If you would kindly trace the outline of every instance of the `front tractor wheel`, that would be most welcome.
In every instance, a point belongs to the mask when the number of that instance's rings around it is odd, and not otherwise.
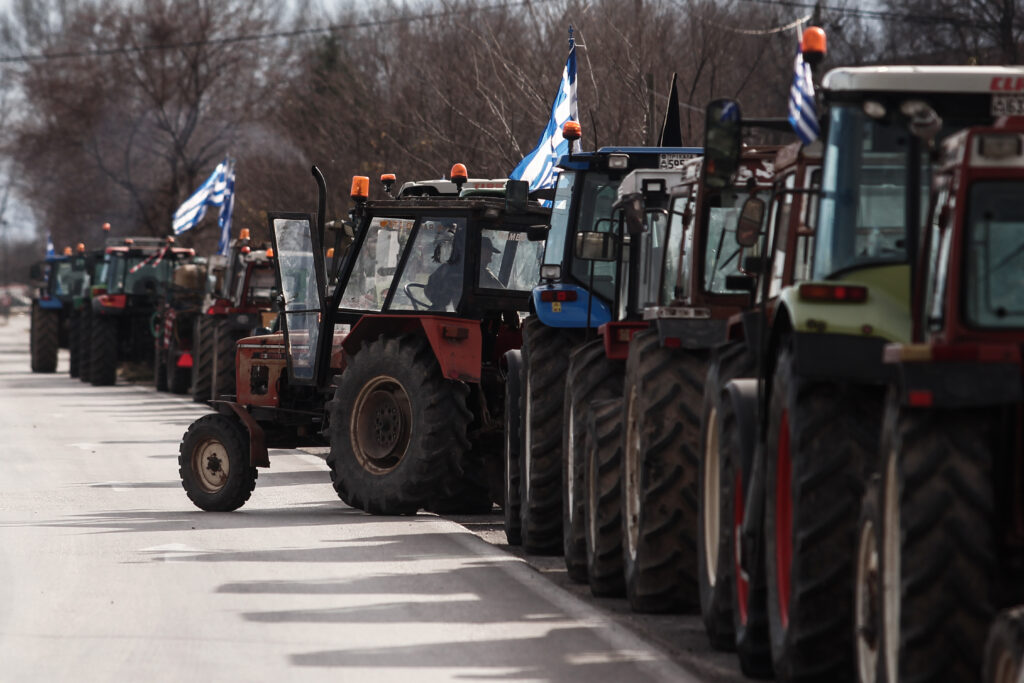
[[[382,335],[356,353],[342,374],[334,399],[330,402],[331,446],[328,463],[336,492],[345,503],[371,513],[384,515],[411,514],[445,495],[452,480],[460,475],[458,464],[463,462],[470,447],[467,432],[472,416],[466,405],[464,386],[444,379],[429,343],[418,337],[389,338]]]
[[[254,488],[258,473],[256,468],[250,465],[248,433],[237,419],[218,414],[210,414],[202,417],[191,425],[181,441],[179,453],[179,472],[183,486],[190,500],[199,508],[209,511],[230,511],[240,508],[249,498]]]

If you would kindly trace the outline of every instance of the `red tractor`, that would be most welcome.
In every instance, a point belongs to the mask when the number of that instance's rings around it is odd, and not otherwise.
[[[171,283],[167,286],[153,318],[154,354],[154,382],[156,390],[180,394],[188,393],[193,363],[194,338],[193,334],[196,318],[200,315],[206,274],[206,263],[196,262],[179,264],[174,270]]]
[[[257,248],[251,243],[249,229],[241,229],[239,239],[231,240],[227,254],[210,257],[208,267],[208,289],[199,314],[194,317],[191,374],[191,393],[195,402],[204,402],[235,393],[235,351],[238,340],[249,336],[258,328],[269,327],[275,315],[272,311],[277,296],[276,283],[272,256],[266,248]]]
[[[283,303],[280,332],[242,339],[238,344],[235,399],[212,401],[217,413],[200,418],[187,431],[180,445],[179,470],[188,497],[205,510],[233,510],[244,504],[254,489],[258,467],[269,467],[268,448],[330,445],[328,463],[336,492],[348,504],[375,514],[414,514],[418,509],[481,511],[500,498],[502,432],[504,405],[503,353],[521,344],[520,320],[529,308],[530,291],[536,280],[550,211],[529,200],[526,182],[508,181],[505,197],[414,197],[368,201],[368,178],[358,176],[353,183],[355,239],[341,263],[336,285],[330,288],[321,246],[327,193],[322,176],[314,169],[320,191],[318,217],[299,213],[270,213],[269,221]],[[451,175],[457,184],[466,179],[465,169],[458,164]]]
[[[1024,602],[1024,232],[1024,117],[999,118],[994,125],[968,128],[946,139],[932,181],[931,202],[911,280],[912,340],[885,346],[884,360],[896,370],[886,403],[877,477],[870,482],[862,508],[855,576],[855,625],[857,661],[861,681],[936,680],[977,681],[981,675],[986,636],[991,626],[989,671],[1004,672],[987,680],[1019,680],[1023,628],[1018,613],[1006,613],[992,626],[998,610]]]

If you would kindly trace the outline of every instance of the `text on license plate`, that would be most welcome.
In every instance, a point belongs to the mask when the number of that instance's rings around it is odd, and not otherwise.
[[[686,161],[697,157],[699,155],[682,153],[666,153],[664,154],[659,154],[659,169],[673,170],[680,169]]]
[[[1013,116],[1024,115],[1024,95],[1020,94],[993,94],[991,105],[991,115],[996,116]]]

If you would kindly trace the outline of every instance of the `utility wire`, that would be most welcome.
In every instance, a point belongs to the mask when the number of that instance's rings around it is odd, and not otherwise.
[[[954,16],[930,15],[923,15],[885,10],[874,10],[833,6],[798,0],[741,0],[748,3],[779,6],[802,9],[818,9],[835,14],[887,21],[896,21],[904,23],[933,25],[940,24],[950,24],[955,26],[982,29],[990,28],[994,25],[990,22],[980,22]]]
[[[149,44],[136,46],[109,48],[97,48],[88,50],[30,54],[0,57],[0,63],[26,63],[150,52],[211,45],[223,45],[328,33],[337,33],[352,30],[415,22],[448,17],[457,14],[464,14],[467,10],[453,9],[410,16],[357,21],[349,23],[245,35],[240,35],[170,43]],[[473,11],[488,11],[553,2],[556,0],[519,0],[511,2],[503,2],[491,5],[473,6]]]

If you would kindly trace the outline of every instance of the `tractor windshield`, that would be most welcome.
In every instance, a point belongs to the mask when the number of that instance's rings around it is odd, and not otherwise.
[[[74,273],[72,269],[72,263],[69,261],[52,262],[49,278],[50,291],[54,296],[78,295],[77,277],[78,273]]]
[[[284,313],[287,351],[292,378],[301,381],[308,381],[314,378],[315,372],[316,348],[319,337],[320,305],[320,296],[315,268],[311,225],[308,219],[274,217],[273,222],[276,260],[278,265],[284,302]]]
[[[506,230],[482,229],[480,263],[477,286],[482,289],[529,291],[536,284],[544,243],[527,241],[526,233]]]
[[[270,305],[276,292],[276,282],[273,268],[268,264],[254,264],[248,277],[247,290],[239,293],[245,295],[237,297],[237,301],[246,305]]]
[[[547,234],[544,256],[544,264],[562,265],[565,257],[565,245],[572,204],[573,188],[577,174],[570,171],[561,171],[558,176],[550,223],[550,228]]]
[[[340,308],[368,311],[378,311],[382,309],[406,246],[409,241],[414,223],[413,219],[373,217],[366,232],[340,302]]]
[[[611,220],[613,206],[617,198],[617,192],[620,181],[610,179],[606,174],[596,173],[589,173],[585,177],[577,203],[579,212],[575,231],[607,231],[614,230],[617,224]],[[616,288],[615,282],[617,266],[616,261],[586,261],[573,259],[571,271],[573,276],[581,283],[589,283],[592,277],[594,293],[608,301],[614,301]]]
[[[906,262],[905,223],[906,182],[909,135],[905,125],[868,117],[859,103],[833,106],[830,110],[814,263],[812,277],[822,279],[847,268],[868,265]],[[922,216],[926,209],[928,168],[922,167]]]
[[[726,276],[742,273],[741,259],[744,255],[743,250],[736,242],[735,231],[743,204],[749,195],[746,190],[728,189],[712,199],[713,203],[709,210],[707,235],[705,245],[703,284],[705,291],[714,294],[742,293],[747,290],[730,290],[726,288]],[[768,192],[761,192],[755,195],[767,202],[770,197]]]
[[[155,255],[113,253],[108,265],[107,274],[108,292],[113,293],[123,293],[135,295],[156,295],[163,284],[169,282],[175,264],[172,258],[159,259],[159,264]]]
[[[465,218],[431,218],[421,220],[390,306],[390,310],[406,310],[455,311],[462,296],[465,246]]]
[[[1024,328],[1024,207],[1019,200],[1024,193],[1024,181],[990,181],[975,183],[969,191],[967,237],[965,264],[965,299],[963,310],[967,323],[972,326],[990,328]]]
[[[691,197],[684,195],[677,197],[672,201],[669,218],[669,229],[664,252],[664,264],[661,280],[660,305],[666,305],[678,298],[684,298],[689,294],[686,290],[688,283],[683,267],[688,255],[692,250],[692,239],[693,233],[688,224],[690,216],[686,213]]]

